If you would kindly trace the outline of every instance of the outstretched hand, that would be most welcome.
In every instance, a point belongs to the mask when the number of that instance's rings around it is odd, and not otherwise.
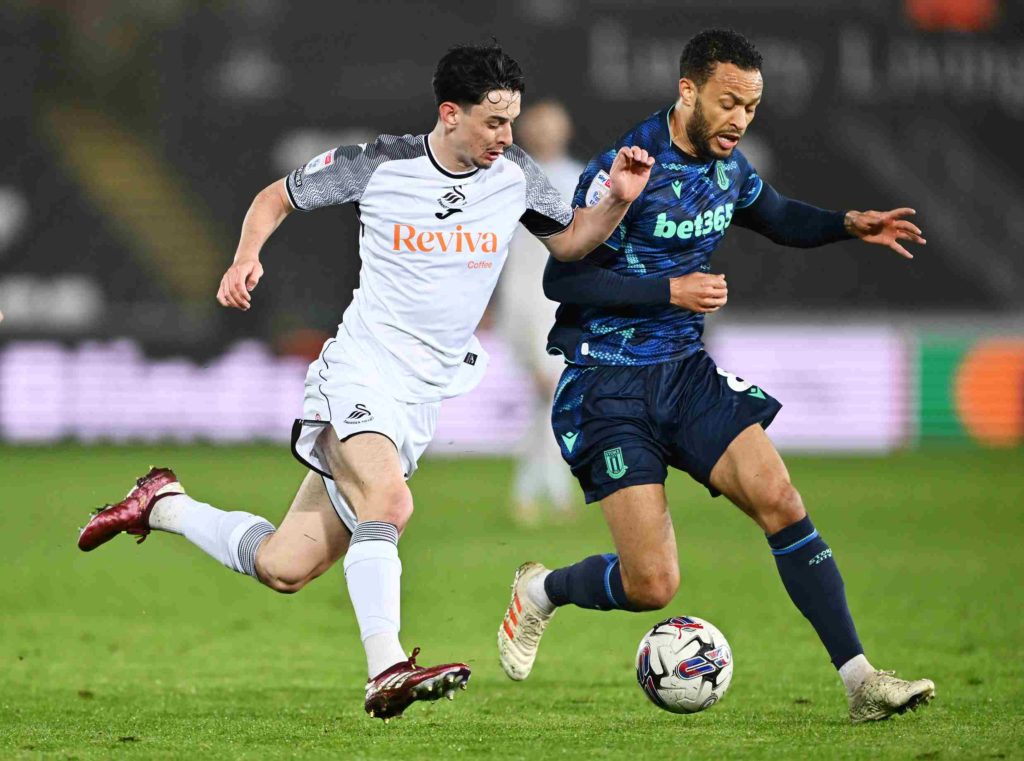
[[[916,215],[916,210],[909,208],[900,208],[884,212],[874,211],[848,211],[843,224],[848,232],[866,242],[886,246],[907,259],[914,258],[898,241],[906,240],[923,245],[927,242],[922,236],[922,230],[902,217]]]
[[[622,202],[630,203],[640,195],[647,183],[654,161],[647,151],[636,146],[620,148],[614,160],[609,173],[610,191],[611,195]]]

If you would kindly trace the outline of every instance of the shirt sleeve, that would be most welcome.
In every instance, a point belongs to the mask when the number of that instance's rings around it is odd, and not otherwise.
[[[611,167],[618,152],[618,148],[612,148],[591,160],[581,176],[573,198],[574,208],[596,206],[610,191],[610,174]],[[637,199],[630,207],[622,221],[604,245],[614,251],[618,251],[622,247],[634,209],[638,208],[640,199]]]
[[[535,236],[541,238],[550,237],[562,232],[570,226],[574,214],[573,210],[563,199],[534,160],[524,151],[516,146],[510,146],[504,154],[522,169],[525,179],[526,208],[519,221]]]
[[[580,177],[574,194],[572,203],[573,207],[587,207],[596,205],[610,190],[609,173],[616,151],[610,150],[595,157],[588,163]]]
[[[736,209],[738,210],[746,208],[752,205],[759,197],[762,191],[764,184],[757,172],[743,156],[742,162],[746,169],[746,175],[738,197],[736,203]]]
[[[777,244],[803,248],[814,247],[851,238],[844,225],[845,212],[825,210],[783,196],[768,184],[763,182],[763,187],[754,202],[736,212],[733,223],[760,233]]]
[[[285,183],[289,198],[294,208],[305,211],[357,201],[362,195],[374,170],[384,160],[378,139],[375,143],[342,146],[325,152],[315,157],[289,174]]]
[[[564,304],[599,307],[654,306],[667,305],[671,299],[669,278],[643,278],[622,275],[587,261],[592,257],[602,258],[600,248],[584,260],[569,262],[561,262],[549,256],[543,278],[544,295],[551,300]]]

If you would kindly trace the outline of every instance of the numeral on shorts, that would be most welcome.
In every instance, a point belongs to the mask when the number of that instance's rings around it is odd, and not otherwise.
[[[746,392],[753,384],[738,377],[735,374],[716,366],[717,373],[727,379],[727,383],[730,389],[738,393]]]

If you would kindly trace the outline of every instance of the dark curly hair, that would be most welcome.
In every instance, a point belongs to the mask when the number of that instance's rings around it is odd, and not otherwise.
[[[448,101],[464,106],[480,104],[488,93],[495,90],[508,90],[520,93],[525,92],[525,79],[519,64],[509,56],[496,43],[487,46],[465,45],[453,47],[439,60],[434,73],[432,82],[437,104]]]
[[[712,74],[717,63],[730,63],[745,71],[760,70],[762,63],[762,56],[747,38],[735,31],[726,29],[709,29],[701,32],[688,41],[681,54],[679,67],[680,79],[689,77],[700,89]]]

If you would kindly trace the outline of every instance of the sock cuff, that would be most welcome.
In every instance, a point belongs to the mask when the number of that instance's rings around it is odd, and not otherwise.
[[[612,553],[608,553],[601,556],[608,562],[603,575],[604,589],[605,593],[610,603],[612,608],[622,608],[625,601],[619,602],[613,593],[611,581],[611,575],[619,561],[618,555]]]
[[[344,557],[343,566],[346,572],[355,565],[367,561],[384,561],[396,564],[401,568],[401,562],[397,545],[387,540],[375,539],[371,540],[365,539],[357,543],[352,541]]]
[[[568,578],[567,569],[557,569],[547,574],[543,583],[544,591],[548,598],[556,607],[568,604],[570,601],[567,588]]]
[[[244,523],[234,531],[242,531],[236,546],[236,570],[257,579],[255,564],[255,559],[257,551],[265,539],[276,531],[274,526],[264,519],[253,515],[253,521],[247,527]]]
[[[809,516],[805,516],[803,519],[767,537],[773,555],[779,555],[788,554],[797,550],[817,538],[819,535]]]
[[[364,521],[358,523],[352,535],[350,542],[350,546],[363,541],[386,541],[397,546],[399,535],[397,527],[393,524],[383,521]]]
[[[626,595],[622,580],[619,557],[614,552],[588,557],[571,566],[553,570],[544,578],[543,589],[548,598],[556,607],[572,603],[583,608],[599,610],[632,610],[633,608]]]

